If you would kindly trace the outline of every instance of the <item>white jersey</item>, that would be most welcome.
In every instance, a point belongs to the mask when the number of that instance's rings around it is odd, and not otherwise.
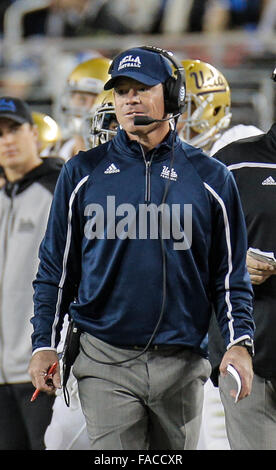
[[[239,124],[229,129],[222,134],[219,139],[215,142],[210,151],[210,156],[212,156],[219,150],[223,147],[234,141],[256,135],[262,134],[265,132],[255,126],[251,125],[247,125]]]
[[[61,147],[58,152],[58,155],[66,161],[67,161],[74,156],[74,148],[75,142],[74,138],[72,138],[68,140],[64,142],[64,143]]]

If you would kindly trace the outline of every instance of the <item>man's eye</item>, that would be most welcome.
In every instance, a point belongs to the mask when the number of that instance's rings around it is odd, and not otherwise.
[[[7,132],[10,134],[16,134],[20,128],[20,126],[13,126],[15,127],[11,127]],[[4,134],[1,130],[0,133],[0,138],[4,136]]]
[[[117,89],[119,88],[115,89],[116,94],[120,95],[124,95],[126,92],[126,90],[122,89]]]

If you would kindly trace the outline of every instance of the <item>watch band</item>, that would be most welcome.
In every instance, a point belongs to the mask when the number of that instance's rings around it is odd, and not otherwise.
[[[236,346],[240,346],[245,347],[251,356],[252,357],[253,357],[255,353],[254,350],[254,344],[253,340],[248,338],[248,339],[241,340],[241,341],[234,344]]]

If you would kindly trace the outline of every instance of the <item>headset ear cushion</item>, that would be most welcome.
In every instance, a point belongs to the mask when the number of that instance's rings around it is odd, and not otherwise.
[[[178,92],[178,88],[176,80],[172,77],[168,78],[165,83],[164,81],[164,94],[165,112],[168,113],[175,113],[179,112]]]

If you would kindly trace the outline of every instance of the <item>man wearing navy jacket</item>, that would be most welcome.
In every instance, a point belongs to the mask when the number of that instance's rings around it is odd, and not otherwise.
[[[226,375],[229,362],[235,366],[242,378],[241,399],[250,394],[252,378],[252,360],[248,352],[254,333],[252,315],[252,289],[246,266],[246,231],[238,193],[233,177],[223,164],[180,140],[171,126],[171,117],[177,118],[185,103],[185,85],[182,67],[165,51],[149,47],[139,47],[122,52],[114,59],[110,69],[111,78],[104,89],[114,88],[115,108],[120,130],[111,141],[87,152],[81,152],[65,164],[58,182],[44,239],[40,248],[40,265],[34,285],[33,354],[29,370],[34,386],[45,392],[61,386],[59,370],[53,375],[53,387],[45,384],[43,375],[57,358],[56,349],[64,316],[68,311],[80,333],[80,350],[72,370],[78,379],[80,396],[92,449],[196,449],[200,425],[204,383],[210,375],[210,365],[207,359],[206,338],[212,310],[216,313],[227,350],[221,362],[221,374]]]

